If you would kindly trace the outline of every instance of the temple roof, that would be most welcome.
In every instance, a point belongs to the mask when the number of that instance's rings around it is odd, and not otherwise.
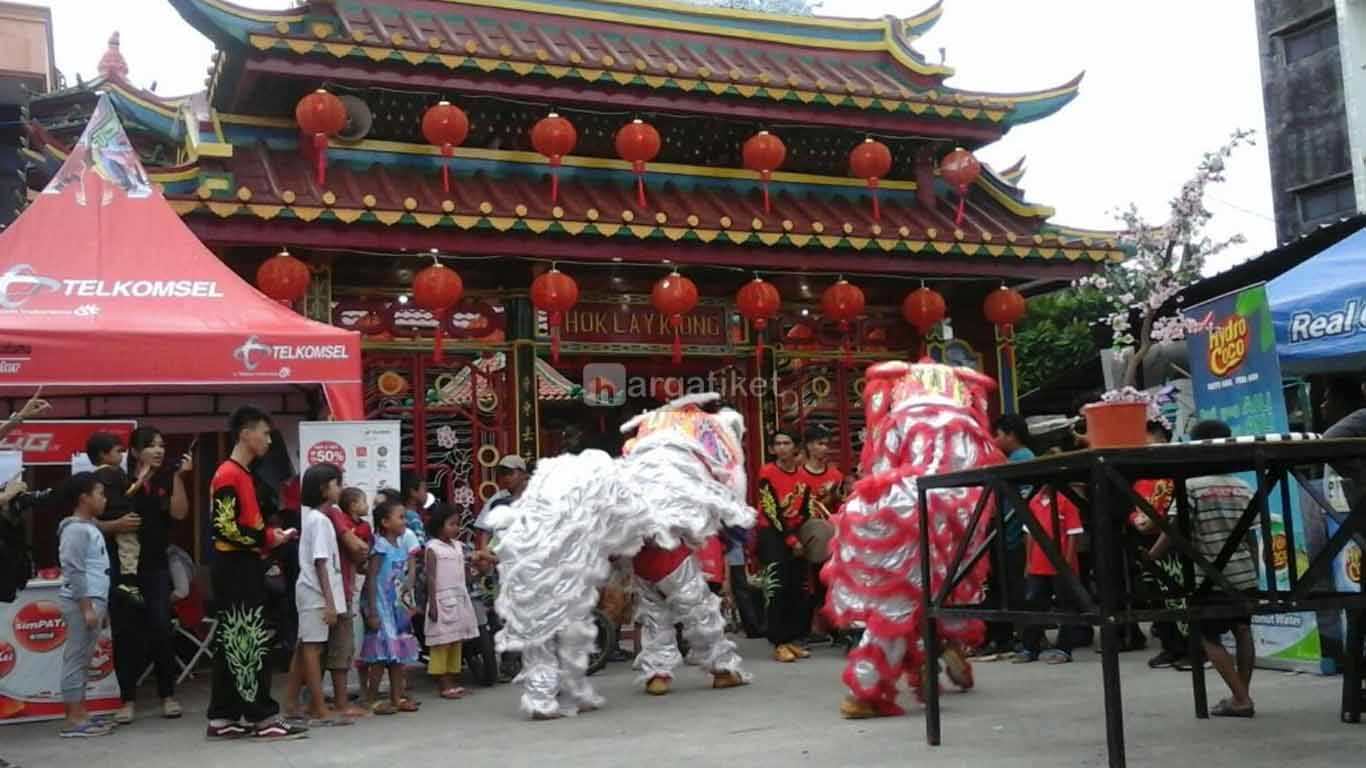
[[[670,2],[626,0],[338,0],[278,13],[239,8],[223,0],[170,0],[186,18],[230,54],[219,60],[212,84],[259,64],[262,51],[297,60],[309,57],[346,62],[377,79],[377,67],[394,66],[406,72],[425,69],[450,77],[465,73],[481,76],[477,82],[450,85],[465,90],[478,87],[505,88],[505,77],[580,88],[609,84],[613,92],[636,87],[669,94],[750,99],[995,124],[1003,129],[1050,115],[1076,96],[1081,77],[1054,88],[1016,95],[959,90],[943,84],[952,69],[928,63],[910,44],[940,17],[940,4],[912,17],[860,20],[772,15]]]
[[[452,191],[446,195],[429,157],[414,157],[404,164],[361,166],[364,154],[331,149],[325,188],[315,182],[313,164],[295,151],[272,150],[263,145],[241,148],[229,159],[207,161],[222,169],[183,169],[165,179],[167,194],[181,214],[258,220],[410,227],[452,233],[506,233],[571,238],[586,244],[604,239],[626,242],[654,241],[915,256],[960,256],[1004,260],[1116,261],[1124,257],[1111,233],[1067,234],[1045,223],[1051,210],[1025,205],[983,184],[971,189],[962,226],[955,226],[953,204],[946,187],[934,208],[922,207],[911,182],[887,182],[880,191],[881,221],[872,221],[868,193],[859,180],[835,180],[776,173],[771,187],[772,213],[764,214],[757,180],[738,171],[723,178],[690,174],[697,169],[654,165],[647,177],[647,206],[637,206],[629,165],[597,160],[562,167],[559,205],[550,203],[548,175],[538,156],[512,152],[484,152],[452,160]],[[496,236],[487,247],[499,248]]]
[[[116,30],[111,36],[108,42],[108,48],[98,65],[97,70],[100,76],[107,78],[112,77],[127,78],[129,71],[127,63],[120,51],[120,36]]]

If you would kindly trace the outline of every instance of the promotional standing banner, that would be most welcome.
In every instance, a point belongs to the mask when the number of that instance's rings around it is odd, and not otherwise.
[[[0,725],[62,718],[64,710],[60,692],[62,660],[68,629],[60,609],[59,597],[60,581],[32,579],[13,603],[0,603]],[[90,661],[86,693],[88,710],[95,713],[115,711],[121,704],[119,688],[114,673],[112,642],[109,628],[106,624],[99,632],[94,653]]]
[[[300,472],[318,463],[332,463],[341,468],[344,474],[344,485],[358,487],[372,499],[376,490],[383,488],[398,488],[400,484],[400,421],[326,421],[322,422],[300,422],[299,427]]]
[[[1289,428],[1273,323],[1264,283],[1260,283],[1185,310],[1185,315],[1206,327],[1189,338],[1191,372],[1197,420],[1223,420],[1237,436],[1288,432]],[[1319,635],[1313,612],[1254,617],[1254,634],[1259,662],[1280,666],[1318,668],[1320,653]],[[1260,535],[1259,546],[1272,546],[1278,588],[1289,589],[1289,566],[1305,571],[1310,557],[1303,548],[1309,540],[1298,507],[1299,490],[1292,490],[1290,509],[1282,508],[1280,492],[1271,494],[1269,501],[1272,524],[1269,540]],[[1293,525],[1297,552],[1287,553],[1284,525]],[[1242,477],[1255,487],[1255,478],[1248,472]],[[1268,587],[1268,574],[1260,573],[1263,588]],[[1258,554],[1259,572],[1265,560]]]

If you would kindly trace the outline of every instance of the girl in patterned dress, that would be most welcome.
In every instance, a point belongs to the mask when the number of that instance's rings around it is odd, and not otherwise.
[[[466,585],[466,568],[463,543],[457,539],[460,529],[460,517],[455,508],[439,504],[431,515],[428,526],[429,539],[425,551],[425,573],[427,581],[427,617],[425,638],[429,651],[428,673],[438,679],[441,698],[447,699],[463,698],[467,691],[455,682],[462,669],[462,642],[479,636],[478,623]]]
[[[418,711],[417,703],[405,698],[405,665],[414,663],[418,656],[418,643],[412,632],[413,601],[413,573],[408,563],[412,552],[419,546],[406,526],[404,505],[396,500],[388,500],[376,511],[378,534],[370,556],[362,609],[366,624],[366,631],[360,654],[360,662],[369,665],[366,696],[375,714]],[[384,668],[389,670],[390,701],[376,702],[380,677]]]

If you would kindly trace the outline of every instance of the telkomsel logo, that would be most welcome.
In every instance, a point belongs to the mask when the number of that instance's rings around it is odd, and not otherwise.
[[[16,264],[0,276],[0,307],[8,309],[17,309],[29,299],[44,292],[59,292],[62,288],[61,281],[35,274],[30,264]]]
[[[38,275],[30,264],[15,264],[0,275],[0,309],[18,311],[31,299],[47,293],[56,293],[67,297],[86,298],[128,298],[221,299],[225,297],[214,280],[165,280],[139,279],[107,281],[96,279],[61,279]],[[85,314],[98,313],[98,307],[84,302],[79,309]]]
[[[241,363],[246,375],[273,375],[270,371],[255,373],[264,361],[271,360],[280,363],[319,360],[349,360],[349,353],[345,344],[271,344],[264,342],[257,336],[251,336],[232,352],[232,357]],[[273,374],[286,379],[292,373],[288,365],[281,365]]]

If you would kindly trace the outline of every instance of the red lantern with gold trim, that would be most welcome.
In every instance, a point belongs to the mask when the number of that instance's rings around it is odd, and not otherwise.
[[[635,119],[618,130],[615,139],[615,147],[619,157],[631,163],[637,178],[637,200],[639,208],[645,208],[647,204],[645,195],[644,178],[647,163],[653,160],[658,154],[661,148],[661,139],[657,130],[651,125],[639,119]]]
[[[923,286],[907,294],[902,303],[902,314],[905,320],[916,329],[920,336],[921,340],[919,357],[923,358],[928,354],[927,339],[930,331],[947,316],[947,307],[944,297],[937,291]]]
[[[849,343],[849,333],[852,322],[862,315],[865,307],[865,298],[862,290],[840,277],[836,283],[828,287],[822,294],[821,302],[823,315],[828,319],[836,322],[842,336],[843,363],[848,364],[851,360],[851,351]]]
[[[553,267],[533,280],[530,292],[532,302],[536,308],[547,313],[551,336],[551,358],[553,363],[559,363],[560,333],[564,315],[577,303],[579,296],[579,287],[573,278]]]
[[[455,271],[443,265],[434,257],[434,263],[418,272],[414,278],[412,299],[415,306],[432,312],[437,322],[434,338],[433,362],[440,363],[444,360],[443,342],[444,338],[444,329],[450,312],[460,301],[463,296],[463,281]]]
[[[742,156],[744,167],[758,173],[761,180],[765,213],[771,212],[768,184],[772,174],[785,162],[786,148],[781,139],[765,130],[762,130],[747,140],[742,147]]]
[[[985,298],[983,305],[983,311],[986,318],[994,324],[1009,329],[1023,318],[1027,312],[1027,303],[1023,295],[1013,289],[1003,286],[992,292]]]
[[[427,109],[422,121],[422,133],[428,142],[440,147],[443,158],[453,158],[454,147],[461,145],[467,137],[469,129],[469,121],[463,110],[447,101],[443,100]],[[448,163],[443,160],[442,167],[443,187],[446,194],[451,194]]]
[[[577,142],[577,131],[569,120],[553,112],[533,125],[531,133],[531,141],[534,149],[548,159],[552,168],[551,185],[551,199],[552,205],[557,203],[558,195],[558,169],[561,165],[562,158],[572,152]]]
[[[290,307],[306,294],[311,278],[311,272],[305,263],[292,255],[285,249],[263,262],[256,273],[256,283],[260,291],[267,296]]]
[[[893,161],[891,153],[886,145],[869,137],[851,151],[849,158],[850,174],[865,179],[872,196],[872,214],[874,221],[880,221],[880,210],[877,190],[879,179],[883,178],[890,172]]]
[[[947,154],[940,163],[940,176],[959,192],[959,199],[955,219],[955,226],[960,226],[964,216],[965,204],[968,188],[980,178],[981,164],[970,151],[960,147]]]
[[[764,346],[764,335],[769,321],[777,316],[781,305],[781,299],[778,289],[772,284],[757,276],[737,292],[736,303],[740,314],[752,324],[756,332],[756,364],[761,364]]]
[[[295,116],[302,133],[311,140],[311,147],[316,159],[316,171],[317,181],[320,186],[325,185],[326,171],[326,154],[329,138],[336,135],[345,128],[347,121],[347,113],[344,105],[339,98],[322,89],[318,89],[302,98],[296,105]]]
[[[682,361],[681,328],[683,315],[691,311],[697,304],[699,296],[695,283],[675,270],[657,281],[652,289],[651,300],[654,307],[667,318],[674,332],[672,355],[673,362],[678,363]]]

